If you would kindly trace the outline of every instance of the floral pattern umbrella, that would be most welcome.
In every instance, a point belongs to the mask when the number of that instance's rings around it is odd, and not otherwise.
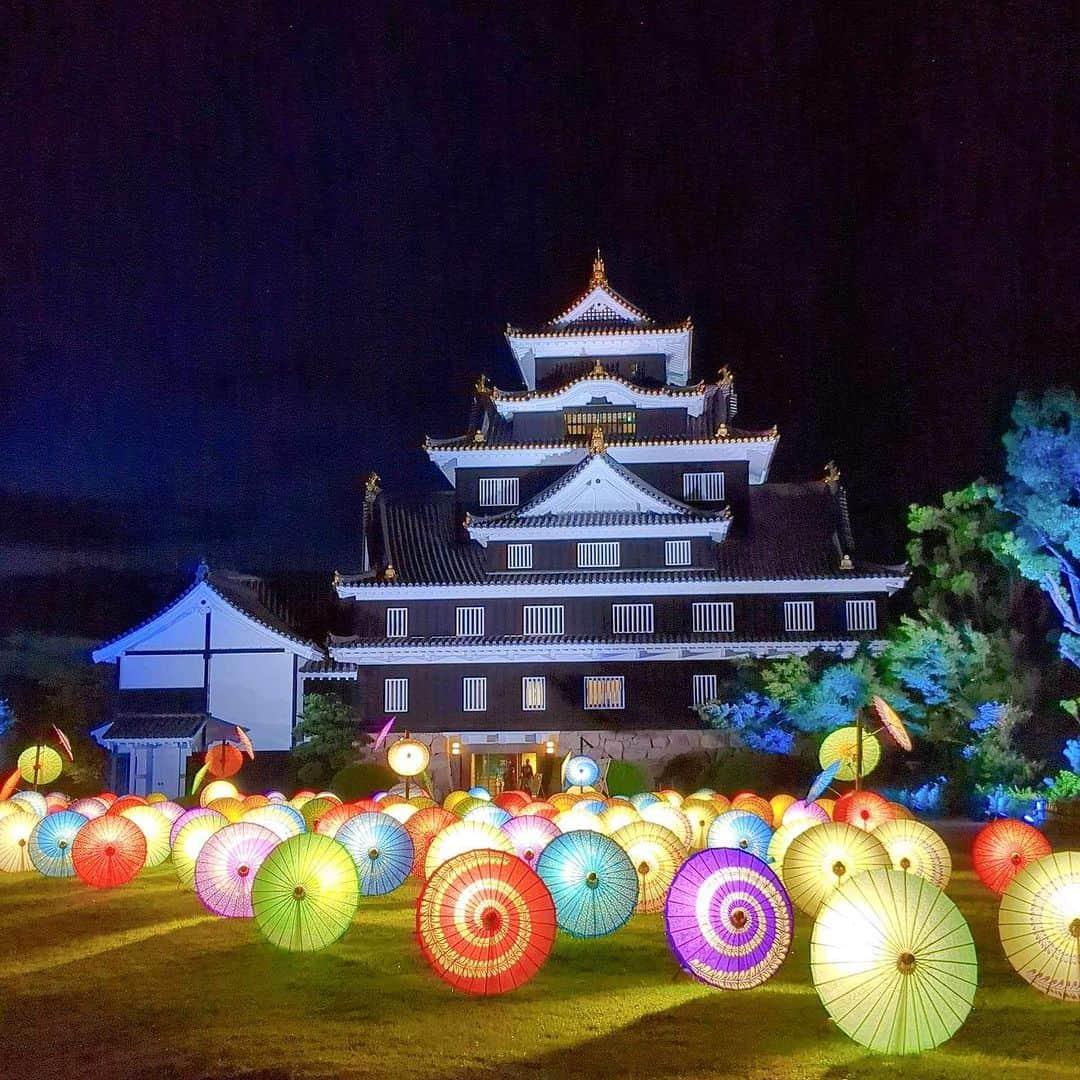
[[[228,918],[251,918],[254,914],[251,897],[255,876],[265,860],[281,842],[275,834],[265,827],[250,822],[242,821],[227,825],[210,836],[197,857],[195,871],[195,890],[204,906],[213,913]]]
[[[682,967],[695,978],[711,986],[727,990],[750,989],[767,981],[782,965],[790,949],[794,925],[792,905],[777,877],[760,858],[737,848],[711,848],[691,856],[676,873],[663,908],[669,946]]]
[[[61,810],[38,821],[30,835],[28,845],[29,857],[35,869],[46,877],[68,877],[76,875],[71,855],[73,840],[80,829],[89,819],[78,813],[70,810]]]
[[[412,869],[414,853],[413,845],[406,827],[388,814],[377,812],[361,814],[348,820],[337,832],[337,839],[348,851],[357,866],[360,896],[384,895],[396,889],[405,881]]]
[[[972,860],[974,868],[981,881],[995,893],[1002,894],[1013,879],[1029,864],[1052,853],[1051,845],[1042,832],[1027,823],[1010,819],[1003,819],[991,823],[982,828],[975,838],[972,849]]]

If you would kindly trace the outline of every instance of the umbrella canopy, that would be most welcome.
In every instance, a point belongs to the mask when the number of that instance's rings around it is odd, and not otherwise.
[[[20,791],[10,797],[10,803],[17,805],[25,811],[30,813],[39,818],[44,818],[48,812],[48,806],[45,796],[35,791]]]
[[[677,808],[681,806],[684,798],[679,792],[673,789],[659,789],[656,793],[660,800],[665,802],[672,806]]]
[[[0,819],[0,872],[13,873],[27,872],[34,869],[29,850],[30,837],[37,824],[44,820],[25,810],[7,814]]]
[[[558,926],[572,936],[587,938],[602,936],[613,932],[623,925],[634,912],[638,899],[638,874],[628,855],[609,837],[590,831],[564,833],[550,842],[537,860],[537,871],[551,892],[555,904]]]
[[[451,807],[446,808],[458,818],[462,820],[470,810],[486,805],[490,804],[489,800],[476,797],[467,794],[463,799],[456,800]]]
[[[148,805],[147,801],[144,797],[133,794],[128,794],[113,800],[108,809],[107,813],[111,815],[120,815],[125,810],[131,807]]]
[[[516,854],[531,866],[535,867],[537,859],[547,845],[562,832],[551,819],[532,815],[524,815],[512,819],[503,825],[502,829],[510,839]]]
[[[152,804],[153,808],[167,819],[171,827],[186,811],[184,807],[173,801],[167,799],[163,799]]]
[[[171,851],[170,843],[171,823],[167,817],[151,805],[129,807],[120,814],[135,823],[143,833],[146,840],[147,850],[144,864],[148,869],[159,865],[169,858]]]
[[[357,867],[360,896],[384,895],[396,889],[405,881],[412,869],[414,854],[412,841],[405,826],[388,814],[379,812],[361,814],[348,820],[337,832],[337,840],[346,848]]]
[[[638,900],[635,910],[639,913],[650,913],[662,911],[667,893],[676,872],[688,855],[687,849],[669,829],[646,821],[637,821],[621,827],[611,837],[627,854],[638,875]]]
[[[200,805],[206,806],[211,802],[221,798],[237,798],[239,793],[234,784],[224,779],[210,781],[201,791],[199,797]]]
[[[710,827],[706,842],[709,848],[733,848],[749,852],[765,862],[768,857],[768,847],[774,831],[757,815],[744,810],[729,810],[717,816]]]
[[[491,801],[491,795],[487,788],[480,786],[475,786],[467,790],[467,794],[471,797],[487,801]]]
[[[693,833],[692,840],[690,847],[699,850],[707,846],[708,831],[713,821],[721,812],[720,807],[708,797],[690,797],[685,800],[679,809],[690,821]]]
[[[895,813],[890,802],[876,792],[865,790],[847,792],[837,800],[833,815],[835,821],[848,823],[867,831],[873,831],[885,822],[894,819]]]
[[[784,857],[791,843],[800,835],[808,829],[814,827],[815,823],[807,819],[800,819],[781,826],[775,831],[770,839],[767,854],[766,860],[781,879]]]
[[[1080,852],[1069,851],[1044,856],[1032,862],[1013,878],[1002,895],[998,921],[1000,937],[1009,962],[1023,978],[1042,993],[1066,1001],[1080,1002]]]
[[[108,808],[107,804],[98,798],[90,797],[74,800],[67,808],[81,814],[89,819],[102,816],[106,813]]]
[[[851,876],[870,870],[891,868],[891,861],[885,847],[871,834],[843,822],[814,825],[796,837],[788,847],[782,861],[782,879],[791,899],[800,910],[811,917],[816,916],[823,902]]]
[[[176,834],[172,848],[172,859],[180,887],[193,892],[196,886],[195,882],[197,861],[204,846],[212,836],[231,824],[224,816],[200,807],[198,816],[190,816]]]
[[[600,777],[600,768],[596,761],[587,755],[576,755],[569,758],[565,763],[563,773],[564,786],[590,786],[596,784]]]
[[[436,974],[454,988],[471,994],[488,995],[511,991],[529,980],[545,962],[556,936],[556,911],[550,892],[533,868],[513,855],[493,850],[478,850],[461,854],[439,866],[425,885],[417,904],[416,927],[421,949]]]
[[[981,881],[995,893],[1002,894],[1013,879],[1028,865],[1052,852],[1051,844],[1040,831],[1027,823],[1010,819],[1001,819],[984,826],[975,837],[972,849],[973,866]]]
[[[679,809],[664,801],[647,806],[640,811],[643,820],[666,828],[675,834],[684,847],[689,848],[694,844],[694,828],[689,818]]]
[[[930,827],[916,819],[894,819],[879,826],[872,834],[887,850],[893,869],[919,875],[941,889],[946,887],[951,877],[952,865],[950,852],[943,839]]]
[[[229,918],[249,918],[253,916],[251,896],[255,876],[264,861],[281,842],[275,833],[264,827],[247,821],[229,824],[212,834],[204,844],[196,860],[195,871],[195,890],[203,905],[214,914]]]
[[[411,874],[424,881],[424,867],[429,846],[439,832],[459,820],[456,816],[438,805],[419,810],[404,824],[413,845],[414,856]]]
[[[512,819],[513,814],[492,802],[486,802],[467,810],[463,820],[476,821],[481,821],[499,828]]]
[[[842,761],[837,759],[823,769],[812,783],[805,798],[805,802],[813,802],[822,796],[828,789],[836,778],[842,765]]]
[[[885,1054],[911,1054],[929,1050],[943,1043],[959,1029],[971,1009],[977,982],[976,952],[968,924],[951,900],[921,876],[880,868],[852,876],[825,901],[814,924],[811,939],[811,974],[822,1003],[839,1028],[860,1045]]]
[[[337,801],[324,796],[320,796],[305,801],[299,809],[308,830],[313,830],[319,819],[325,814],[336,809],[340,805]]]
[[[242,766],[244,758],[241,750],[227,742],[219,742],[214,744],[206,751],[205,762],[209,774],[217,778],[227,778],[236,774]]]
[[[147,852],[145,835],[135,822],[121,815],[107,815],[87,821],[75,836],[72,846],[72,858],[77,876],[91,887],[103,889],[121,886],[132,880],[144,865]]]
[[[661,801],[655,793],[649,792],[639,792],[630,796],[629,800],[632,805],[640,811],[646,806]]]
[[[285,803],[272,803],[244,811],[240,820],[249,821],[267,828],[283,840],[307,831],[307,827],[301,812]]]
[[[344,803],[334,807],[322,815],[315,824],[314,831],[321,834],[333,837],[345,822],[351,818],[365,812],[362,808],[349,803]]]
[[[508,811],[512,814],[517,814],[533,800],[531,794],[518,790],[507,790],[496,796],[493,801],[496,805]]]
[[[620,828],[632,822],[641,820],[641,814],[628,802],[608,803],[603,812],[599,815],[605,832],[610,835]]]
[[[546,800],[537,800],[530,803],[520,811],[519,816],[540,816],[554,819],[560,811],[552,804]]]
[[[281,842],[265,859],[256,874],[252,892],[252,903],[256,925],[265,938],[277,947],[290,951],[314,951],[328,946],[339,939],[349,927],[358,906],[359,888],[356,865],[346,849],[335,839],[315,833],[304,833]]]
[[[556,815],[554,822],[563,833],[585,830],[598,832],[606,835],[608,831],[604,820],[601,816],[579,808],[575,807]]]
[[[203,807],[196,807],[187,810],[171,824],[169,840],[171,848],[176,846],[178,836],[181,829],[192,820],[203,817],[224,818],[224,815],[217,814],[217,812]]]
[[[772,805],[768,800],[751,793],[743,793],[736,796],[731,803],[731,808],[753,813],[761,818],[763,822],[771,828],[778,824],[774,819]]]
[[[18,757],[17,764],[22,779],[27,783],[38,785],[51,783],[60,776],[63,768],[63,758],[54,748],[44,745],[27,747]]]
[[[819,762],[824,770],[835,763],[839,766],[834,778],[844,781],[850,781],[856,778],[858,731],[857,726],[848,726],[834,730],[824,739],[819,750]],[[868,775],[879,764],[881,753],[880,744],[874,735],[864,732],[862,739],[862,776]]]
[[[792,905],[777,877],[760,858],[737,848],[710,848],[691,856],[676,873],[663,908],[668,943],[683,969],[701,982],[725,990],[750,989],[767,981],[782,965],[790,949],[794,924]]]
[[[883,726],[903,750],[910,752],[913,748],[913,744],[909,734],[903,722],[899,716],[885,700],[877,695],[873,695],[872,700],[873,708]]]
[[[0,788],[0,804],[9,799],[17,787],[22,778],[20,770],[16,767],[4,780]]]
[[[809,820],[813,823],[822,824],[830,821],[828,813],[815,802],[808,802],[801,800],[797,800],[786,809],[780,823],[785,824],[800,820]]]
[[[795,796],[785,793],[780,793],[770,797],[769,801],[772,812],[772,817],[774,822],[782,822],[784,813],[788,807],[797,801]]]
[[[429,878],[437,867],[456,855],[472,850],[491,848],[513,854],[513,845],[508,835],[500,829],[483,822],[460,820],[439,832],[428,847],[424,870],[425,879]]]
[[[30,835],[28,846],[30,860],[39,873],[48,877],[68,877],[76,875],[71,856],[71,848],[76,834],[88,819],[79,813],[68,810],[60,810],[39,821]]]

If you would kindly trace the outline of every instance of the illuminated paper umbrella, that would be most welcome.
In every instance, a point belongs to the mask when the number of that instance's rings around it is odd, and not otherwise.
[[[48,816],[37,823],[30,835],[28,845],[29,857],[34,867],[43,875],[49,877],[68,877],[76,875],[71,855],[71,849],[75,836],[88,819],[79,813],[68,810],[61,810]]]
[[[9,800],[12,804],[16,804],[26,811],[39,818],[44,818],[48,812],[48,805],[44,795],[35,791],[20,791],[13,795]]]
[[[240,820],[249,821],[268,828],[283,840],[307,831],[302,813],[285,803],[271,803],[265,806],[244,811]]]
[[[326,797],[317,797],[306,801],[299,809],[308,830],[313,830],[316,823],[325,814],[336,809],[341,804]]]
[[[910,752],[913,748],[913,744],[909,734],[901,718],[885,700],[876,694],[872,699],[873,708],[884,727],[890,734],[901,748]]]
[[[349,803],[342,803],[321,815],[315,824],[313,831],[333,837],[349,819],[366,812],[361,808]]]
[[[236,747],[227,742],[214,743],[206,752],[205,761],[209,774],[217,778],[227,778],[236,774],[243,765],[243,753]]]
[[[329,946],[343,935],[351,923],[358,906],[359,888],[356,866],[347,850],[335,839],[315,833],[304,833],[281,842],[264,861],[255,876],[252,899],[256,925],[269,942],[287,951],[313,951]]]
[[[682,967],[699,981],[724,990],[750,989],[767,981],[783,964],[791,945],[794,921],[791,903],[777,877],[761,859],[737,848],[710,848],[689,857],[676,874],[667,895],[663,913],[669,946]]]
[[[839,761],[839,767],[834,778],[844,781],[855,780],[857,763],[858,729],[854,725],[835,730],[826,737],[819,750],[819,761],[823,769]],[[864,733],[862,739],[862,776],[868,775],[879,764],[881,753],[880,744],[873,734]]]
[[[665,899],[676,872],[688,855],[687,849],[669,829],[646,821],[637,821],[621,827],[610,837],[627,853],[638,875],[638,901],[635,909],[637,913],[654,913],[663,910]]]
[[[0,817],[0,872],[13,873],[27,872],[34,869],[29,852],[29,843],[32,832],[40,820],[37,816],[25,811],[20,811]]]
[[[912,819],[894,819],[879,826],[872,834],[888,851],[894,869],[922,876],[940,889],[944,889],[950,880],[952,868],[951,854],[943,839],[932,829],[922,822]]]
[[[147,849],[144,867],[151,868],[159,865],[169,858],[171,851],[170,839],[171,831],[171,822],[152,805],[130,806],[119,815],[134,822],[145,835]]]
[[[106,815],[87,822],[76,835],[72,845],[72,857],[76,873],[81,880],[93,887],[103,889],[121,886],[132,880],[144,866],[147,850],[146,839],[141,829],[133,821],[121,815]]]
[[[488,848],[513,854],[513,845],[508,835],[500,829],[483,822],[459,820],[438,833],[429,846],[425,860],[424,877],[429,878],[438,866],[455,856],[468,851]]]
[[[17,763],[20,774],[25,782],[33,784],[49,784],[60,776],[63,766],[63,759],[56,750],[48,746],[41,745],[29,747],[20,753]]]
[[[766,860],[777,874],[782,878],[784,857],[791,843],[800,835],[815,825],[813,821],[804,818],[780,826],[773,834],[769,841]]]
[[[102,816],[107,812],[108,806],[106,802],[94,797],[86,797],[76,800],[71,803],[68,809],[81,814],[88,819]]]
[[[360,896],[384,895],[396,889],[405,881],[412,869],[414,852],[412,842],[405,826],[388,814],[379,812],[361,813],[350,819],[337,831],[336,838],[348,851],[357,866]]]
[[[180,886],[188,891],[194,891],[197,860],[204,846],[212,836],[230,824],[227,818],[213,811],[198,807],[198,814],[193,813],[175,834],[172,850],[172,861]]]
[[[441,865],[424,887],[417,906],[416,930],[423,953],[437,975],[457,990],[479,995],[493,995],[513,990],[529,980],[543,966],[556,936],[556,914],[552,896],[536,871],[512,854],[490,850],[466,852]]]
[[[871,870],[891,868],[891,860],[885,847],[871,834],[845,823],[829,823],[812,826],[793,840],[783,857],[782,870],[783,883],[795,905],[807,915],[816,916],[823,902],[845,882],[854,875]]]
[[[459,820],[456,816],[438,805],[419,810],[404,824],[413,844],[414,856],[411,874],[421,880],[425,879],[424,867],[428,849],[437,834]]]
[[[545,847],[561,833],[560,828],[550,819],[534,815],[525,815],[511,819],[502,826],[502,830],[508,835],[519,858],[535,867],[537,860]]]
[[[848,792],[837,800],[833,815],[835,821],[848,823],[869,832],[873,831],[886,822],[895,818],[895,812],[891,803],[878,793],[866,790]]]
[[[464,820],[470,820],[481,821],[499,828],[512,819],[512,813],[492,803],[485,802],[478,806],[474,806],[465,813]]]
[[[255,876],[265,860],[281,842],[272,831],[254,823],[243,821],[226,825],[208,838],[196,860],[195,875],[195,890],[204,906],[213,913],[228,918],[249,918],[253,916],[251,895]]]
[[[564,786],[590,786],[595,784],[600,776],[600,768],[596,761],[587,755],[575,755],[565,761],[563,772]]]
[[[1080,852],[1069,851],[1045,856],[1031,863],[1013,878],[1003,894],[999,911],[999,932],[1008,961],[1022,977],[1042,993],[1065,1001],[1080,1001]]]
[[[679,809],[665,802],[659,802],[648,806],[640,811],[643,820],[656,824],[668,829],[675,834],[685,847],[690,848],[694,841],[694,828],[689,818]]]
[[[627,853],[609,837],[591,831],[578,831],[563,834],[549,843],[537,860],[537,871],[550,891],[554,900],[559,928],[575,937],[592,938],[612,933],[624,924],[634,912],[638,899],[638,874]]]
[[[977,983],[976,953],[969,927],[952,900],[922,877],[884,868],[853,875],[825,901],[814,924],[811,939],[811,974],[822,1003],[839,1028],[857,1043],[879,1053],[914,1054],[934,1048],[955,1034],[971,1010]]]
[[[788,824],[800,820],[808,820],[816,824],[824,824],[830,821],[828,813],[814,802],[809,802],[798,800],[787,807],[780,822],[782,824]]]
[[[812,783],[805,798],[806,802],[810,803],[821,797],[830,787],[840,771],[843,763],[839,758],[823,769]]]
[[[975,837],[972,849],[972,860],[974,868],[981,881],[995,893],[1002,894],[1011,881],[1029,864],[1050,854],[1052,850],[1050,843],[1040,831],[1027,823],[1010,819],[1002,819],[984,826]]]
[[[734,848],[748,852],[767,862],[769,844],[774,831],[756,814],[742,810],[729,810],[719,815],[710,826],[707,838],[707,847],[712,848]]]

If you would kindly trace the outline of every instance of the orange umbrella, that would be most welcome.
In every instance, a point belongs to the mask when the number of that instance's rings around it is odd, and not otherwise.
[[[976,835],[972,849],[973,866],[981,881],[996,894],[1003,893],[1015,877],[1032,862],[1052,853],[1051,844],[1040,831],[1027,823],[1010,819],[1002,819],[988,824]]]
[[[214,743],[206,752],[205,762],[210,774],[218,778],[227,778],[236,774],[243,765],[243,754],[237,748],[226,742]]]

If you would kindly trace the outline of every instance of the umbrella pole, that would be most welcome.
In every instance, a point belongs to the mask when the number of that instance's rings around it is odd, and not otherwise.
[[[33,791],[37,791],[40,768],[41,742],[41,738],[39,737],[35,751]]]
[[[861,790],[861,784],[863,768],[863,722],[862,709],[858,709],[856,716],[856,748],[855,791]]]

